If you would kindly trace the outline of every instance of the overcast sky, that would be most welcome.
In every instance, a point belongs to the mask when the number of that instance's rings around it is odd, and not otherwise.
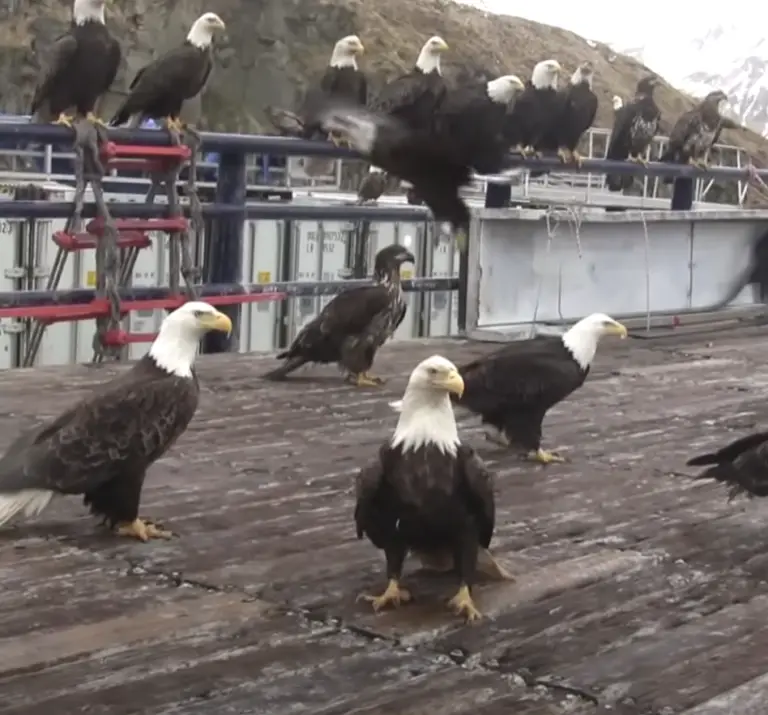
[[[537,0],[522,2],[518,0],[466,0],[467,4],[474,5],[492,12],[519,16],[535,21],[566,28],[589,39],[606,42],[623,47],[642,46],[673,38],[683,27],[686,38],[698,36],[701,31],[718,23],[718,14],[692,13],[690,3],[671,0],[645,0],[642,6],[642,12],[636,12],[636,6],[615,0],[551,0],[544,2]],[[751,24],[757,22],[755,11],[762,17],[760,23],[764,28],[768,23],[768,4],[763,8],[757,8],[758,3],[748,0],[750,4],[749,15]],[[729,0],[728,7],[744,5],[746,0]],[[734,16],[729,11],[729,18]]]

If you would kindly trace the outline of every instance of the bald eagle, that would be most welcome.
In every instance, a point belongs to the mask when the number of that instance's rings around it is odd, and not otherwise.
[[[151,538],[167,538],[171,535],[139,517],[139,503],[146,471],[185,431],[197,408],[199,387],[193,364],[199,340],[209,330],[231,331],[231,320],[204,302],[188,302],[166,317],[148,353],[123,375],[97,389],[93,394],[52,420],[20,436],[0,459],[0,526],[17,515],[32,516],[40,513],[55,495],[83,495],[85,505],[120,534],[145,541]]]
[[[748,435],[733,442],[717,451],[692,458],[687,461],[687,466],[708,466],[708,468],[695,479],[714,479],[729,487],[729,501],[743,492],[751,498],[768,496],[768,432],[760,432]]]
[[[534,68],[530,79],[526,84],[525,89],[517,99],[512,110],[508,115],[505,123],[504,132],[507,144],[525,156],[541,153],[542,141],[557,120],[563,97],[558,93],[558,81],[562,68],[556,60],[550,59],[538,63]]]
[[[675,124],[670,135],[667,148],[659,161],[680,164],[689,164],[705,169],[707,165],[707,155],[713,144],[721,122],[720,107],[728,98],[724,92],[717,90],[708,94],[701,103],[681,116]]]
[[[199,17],[193,24],[184,42],[179,46],[167,52],[141,69],[134,78],[130,86],[130,92],[110,122],[112,126],[124,124],[133,117],[165,119],[168,131],[175,137],[184,129],[179,117],[184,101],[194,98],[203,90],[213,67],[212,43],[214,34],[225,29],[225,24],[216,13],[208,12]]]
[[[357,58],[364,53],[364,47],[358,36],[350,35],[342,38],[335,44],[329,62],[319,82],[307,90],[298,113],[267,107],[266,112],[271,121],[282,134],[308,139],[326,139],[317,118],[318,112],[324,108],[329,100],[334,100],[355,106],[365,106],[368,99],[368,88],[366,76],[358,67]],[[344,143],[332,133],[326,137],[335,144],[340,145]]]
[[[331,108],[324,115],[324,126],[346,133],[355,148],[370,159],[371,163],[412,184],[413,194],[429,206],[436,221],[449,221],[456,233],[459,247],[463,251],[470,221],[469,209],[459,195],[459,189],[472,181],[472,170],[488,174],[500,172],[507,167],[508,158],[502,132],[507,107],[523,84],[515,75],[507,75],[485,83],[448,91],[432,111],[431,128],[412,129],[406,122],[362,110]]]
[[[660,81],[658,77],[650,75],[639,80],[633,99],[627,104],[621,103],[617,109],[616,101],[619,97],[614,97],[614,122],[605,159],[617,161],[627,160],[645,165],[644,155],[657,133],[661,116],[653,95]],[[631,174],[623,175],[607,175],[606,184],[609,190],[614,192],[629,188],[635,179]]]
[[[407,306],[403,297],[400,279],[400,266],[405,262],[415,263],[414,255],[401,245],[391,245],[378,252],[375,259],[374,270],[375,285],[352,288],[335,296],[310,323],[303,327],[289,348],[276,356],[286,363],[265,375],[264,379],[281,380],[306,363],[337,363],[346,370],[356,386],[375,386],[383,383],[382,379],[369,374],[376,352],[393,334],[404,318]]]
[[[564,163],[575,162],[580,166],[583,161],[577,150],[578,145],[585,132],[591,127],[596,115],[598,106],[598,100],[593,90],[594,69],[591,62],[585,62],[578,67],[572,76],[568,87],[562,90],[562,103],[559,116],[553,127],[554,138],[558,155]]]
[[[541,449],[542,425],[546,412],[582,385],[588,374],[600,338],[605,335],[627,336],[627,329],[605,314],[593,314],[579,321],[561,336],[541,336],[531,340],[513,342],[460,368],[465,385],[464,394],[455,399],[456,403],[481,417],[488,430],[487,438],[506,446],[514,445],[528,451],[528,458],[545,464],[564,461],[561,457]]]
[[[397,119],[414,132],[428,131],[432,128],[433,114],[448,89],[442,74],[441,55],[449,49],[447,44],[440,36],[434,36],[425,42],[417,58],[414,68],[407,73],[392,80],[369,102],[368,107],[375,114],[393,117]],[[363,181],[369,184],[365,189],[361,186],[359,190],[371,196],[374,187],[381,185],[373,175],[383,170],[374,165],[368,175]]]
[[[408,550],[439,555],[450,552],[460,586],[449,605],[470,622],[482,617],[472,599],[471,590],[475,580],[479,551],[487,552],[495,526],[495,507],[492,475],[472,449],[460,442],[449,394],[461,395],[464,389],[463,381],[455,366],[444,357],[435,355],[421,362],[412,372],[403,398],[400,416],[393,436],[382,445],[374,462],[360,471],[356,479],[356,503],[354,515],[358,539],[366,536],[375,547],[385,552],[388,585],[381,596],[360,595],[377,611],[388,605],[397,606],[411,599],[410,593],[399,585]]]
[[[119,43],[111,35],[105,24],[105,0],[75,0],[73,8],[73,19],[68,31],[53,42],[49,63],[39,80],[31,105],[31,114],[35,114],[46,105],[51,118],[56,118],[54,123],[71,127],[76,117],[65,113],[69,109],[74,108],[78,115],[98,124],[105,125],[94,113],[97,101],[111,86],[116,76],[121,59],[121,49]]]

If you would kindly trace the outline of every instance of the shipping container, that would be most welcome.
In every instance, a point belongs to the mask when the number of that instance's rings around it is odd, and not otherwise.
[[[425,312],[428,316],[426,332],[430,337],[437,337],[458,334],[458,291],[437,291],[424,294]],[[434,225],[430,225],[428,229],[429,235],[427,257],[429,265],[425,275],[436,278],[458,278],[459,272],[459,253],[456,247],[456,242],[453,236],[439,232]]]
[[[282,280],[287,222],[271,220],[252,220],[246,222],[243,244],[243,282],[247,284],[268,284]],[[241,311],[241,325],[238,346],[239,352],[268,352],[276,350],[279,345],[279,330],[283,308],[282,301],[246,303]]]

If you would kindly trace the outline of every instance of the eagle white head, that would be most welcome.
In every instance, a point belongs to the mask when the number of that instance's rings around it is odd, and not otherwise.
[[[624,103],[622,98],[618,95],[614,95],[612,99],[612,106],[614,111],[617,111],[623,107]]]
[[[594,66],[590,61],[586,61],[579,66],[572,75],[570,82],[573,85],[577,85],[582,83],[586,83],[592,89],[594,74]]]
[[[416,67],[426,74],[433,72],[441,73],[441,57],[442,53],[448,50],[448,45],[440,36],[433,36],[424,44],[416,61]]]
[[[391,443],[393,447],[399,446],[403,451],[414,450],[425,445],[433,445],[445,453],[455,455],[460,442],[450,397],[450,392],[461,396],[464,389],[464,383],[455,365],[441,355],[434,355],[424,360],[412,371],[405,391],[400,410],[400,416]]]
[[[354,35],[349,35],[339,40],[335,45],[329,63],[330,67],[338,68],[349,67],[357,69],[357,56],[364,54],[364,47],[358,36]]]
[[[523,90],[524,84],[520,78],[514,75],[505,75],[488,82],[486,86],[488,95],[491,100],[497,103],[506,105],[513,101],[518,93]]]
[[[622,338],[627,338],[627,330],[625,326],[605,314],[595,313],[584,318],[571,327],[562,337],[562,341],[582,369],[588,368],[594,358],[599,340],[605,335],[616,335]]]
[[[78,26],[90,21],[105,24],[105,10],[106,0],[74,0],[73,11],[73,17],[74,21]]]
[[[562,67],[556,59],[549,59],[539,62],[534,68],[531,77],[531,82],[535,88],[540,89],[547,89],[545,88],[557,89],[559,76],[562,71]]]
[[[149,354],[160,368],[181,377],[190,377],[199,342],[207,332],[215,330],[231,334],[232,324],[230,318],[205,302],[191,300],[166,316],[155,339],[150,348]]]
[[[193,24],[186,38],[189,43],[201,49],[208,48],[212,44],[213,36],[218,31],[224,31],[226,28],[225,24],[217,14],[210,12],[206,12],[197,19]]]

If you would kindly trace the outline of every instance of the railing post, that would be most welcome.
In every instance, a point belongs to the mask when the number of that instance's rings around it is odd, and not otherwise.
[[[242,253],[243,249],[244,214],[228,218],[220,218],[214,221],[205,252],[204,279],[206,283],[223,284],[240,283],[243,279]],[[245,153],[222,152],[220,156],[215,202],[244,209],[246,201],[246,170]],[[217,353],[231,351],[233,338],[236,346],[239,333],[241,309],[239,305],[231,305],[220,309],[232,319],[233,331],[229,339],[221,333],[209,333],[203,341],[203,353]]]
[[[671,210],[676,211],[691,211],[693,204],[695,180],[690,178],[675,178],[673,185],[673,193],[671,203]]]

